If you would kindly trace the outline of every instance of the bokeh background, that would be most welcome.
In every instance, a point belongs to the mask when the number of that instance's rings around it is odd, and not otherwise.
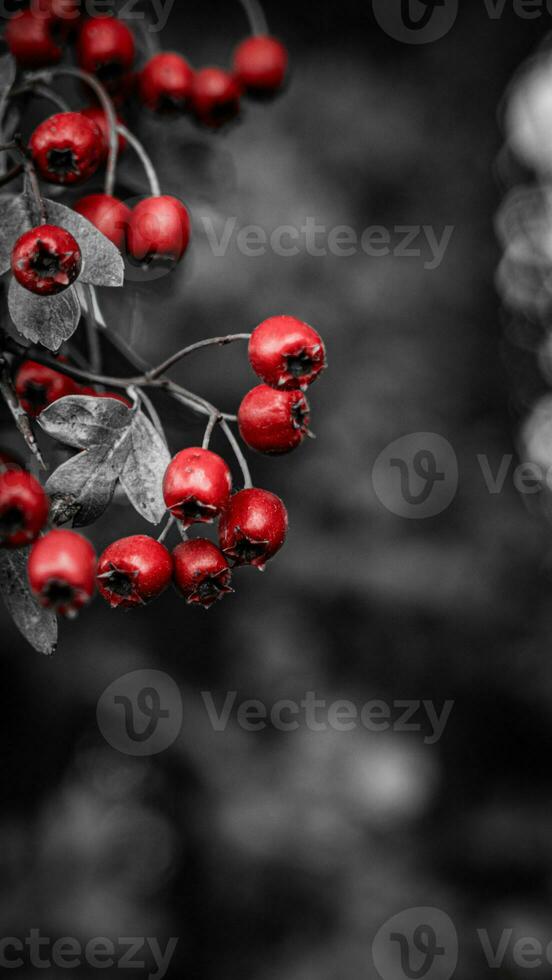
[[[194,219],[195,245],[185,267],[169,277],[133,288],[133,298],[101,297],[109,323],[152,362],[203,336],[248,330],[272,313],[290,312],[314,324],[327,340],[330,369],[310,393],[317,439],[285,459],[250,458],[256,481],[284,497],[292,519],[288,544],[263,576],[249,569],[236,576],[238,591],[204,616],[168,592],[152,608],[120,616],[99,602],[76,622],[65,625],[57,657],[46,660],[27,647],[2,613],[0,882],[2,934],[24,937],[35,927],[48,937],[180,937],[168,977],[333,980],[376,977],[370,944],[385,919],[410,906],[436,906],[452,917],[460,938],[459,978],[487,972],[475,929],[552,940],[550,803],[552,531],[533,501],[522,500],[507,477],[501,493],[489,494],[476,456],[486,455],[493,473],[516,448],[518,426],[543,386],[533,345],[513,337],[493,282],[500,255],[492,223],[502,197],[500,104],[507,84],[546,33],[548,19],[520,20],[508,4],[501,18],[490,19],[483,3],[464,4],[452,32],[434,44],[412,47],[385,36],[365,2],[266,1],[269,24],[290,48],[293,70],[288,90],[272,104],[248,103],[240,123],[219,136],[200,131],[188,120],[166,123],[128,114],[156,161],[165,189],[188,202]],[[212,255],[201,217],[221,231],[226,217],[265,228],[300,224],[309,216],[328,226],[454,225],[452,240],[440,268],[427,270],[421,257],[245,256],[232,244],[223,258]],[[308,690],[327,701],[455,701],[439,743],[426,744],[423,732],[311,731],[246,733],[232,715],[224,732],[213,731],[201,695],[206,690],[220,706],[229,690],[271,705],[281,697],[300,701]],[[178,683],[184,707],[182,733],[166,752],[142,760],[120,754],[105,741],[96,722],[97,699],[114,679],[140,668],[163,670]],[[410,522],[386,510],[372,490],[372,463],[389,442],[411,432],[437,432],[451,443],[459,461],[457,497],[444,514]],[[161,42],[186,54],[194,64],[225,63],[246,25],[238,3],[190,0],[173,8]],[[241,346],[204,353],[175,370],[174,377],[230,410],[253,381]],[[203,422],[158,399],[174,451],[201,439]],[[99,549],[120,534],[145,530],[127,508],[117,503],[91,535]],[[121,191],[131,192],[140,176],[129,161],[122,163]],[[507,953],[501,978],[522,975]],[[116,372],[125,365],[109,353],[106,364]]]

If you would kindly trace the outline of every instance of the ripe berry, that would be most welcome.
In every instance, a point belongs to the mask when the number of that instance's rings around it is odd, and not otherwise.
[[[105,236],[118,248],[122,250],[125,243],[127,230],[131,215],[131,210],[122,201],[108,194],[97,193],[82,198],[73,205],[74,210],[86,218]]]
[[[232,487],[232,479],[230,469],[222,458],[209,450],[198,448],[188,448],[178,453],[171,462],[165,474],[163,488],[165,503],[170,512],[187,527],[194,523],[211,523],[227,505]]]
[[[278,316],[267,319],[254,330],[249,341],[249,360],[254,371],[265,383],[274,387],[289,389],[305,388],[313,382],[326,367],[326,353],[322,339],[316,331],[305,323],[291,316]]]
[[[55,184],[70,185],[84,182],[96,172],[102,160],[102,141],[101,132],[93,121],[80,113],[72,112],[54,114],[38,126],[31,136],[29,147],[34,163],[40,176],[45,180]]]
[[[111,16],[92,17],[84,23],[79,36],[77,52],[80,67],[88,73],[95,74],[110,93],[116,93],[126,86],[127,76],[133,66],[135,55],[135,41],[132,33],[125,23]]]
[[[301,444],[308,432],[310,417],[308,404],[303,392],[297,391],[277,390],[266,385],[259,385],[250,391],[242,401],[238,415],[238,422],[241,435],[249,447],[260,452],[271,454],[285,454]]]
[[[122,607],[127,608],[145,604],[160,595],[170,583],[172,575],[173,565],[170,553],[163,544],[146,535],[136,535],[118,540],[109,546],[100,557],[97,570],[97,583],[99,592],[110,604],[112,608]]]
[[[175,586],[189,604],[202,606],[208,608],[225,595],[234,592],[230,586],[231,578],[231,570],[225,557],[216,545],[206,539],[194,539],[179,544],[173,552]]]
[[[249,94],[268,95],[277,91],[283,84],[288,64],[288,54],[281,42],[275,38],[268,36],[252,36],[243,41],[235,50],[233,64],[235,74],[240,84]]]
[[[41,605],[54,610],[61,615],[73,618],[82,607],[93,598],[95,587],[96,556],[93,546],[86,538],[70,530],[53,530],[38,540],[32,547],[28,564],[28,575],[30,588]]]
[[[108,157],[109,144],[109,123],[105,112],[103,108],[99,106],[91,106],[84,109],[80,110],[81,114],[94,123],[100,132],[102,139],[101,150],[102,162]],[[119,133],[118,138],[118,151],[120,155],[127,147],[127,139]],[[121,122],[121,120],[118,116],[116,121]]]
[[[15,376],[15,387],[20,402],[24,410],[32,417],[38,416],[46,407],[59,399],[68,395],[76,394],[79,390],[78,386],[72,379],[49,367],[37,363],[31,360],[27,360],[22,363]]]
[[[49,510],[49,501],[42,487],[32,475],[22,470],[11,469],[0,473],[0,546],[11,549],[26,546],[35,540],[47,521]]]
[[[156,55],[149,60],[140,74],[138,82],[138,91],[141,100],[149,109],[160,112],[182,111],[187,107],[191,92],[194,73],[187,61],[177,53],[165,52]]]
[[[32,0],[30,5],[32,12],[39,16],[44,17],[51,18],[64,24],[73,25],[80,19],[81,14],[79,0]]]
[[[191,234],[191,225],[188,211],[178,199],[170,196],[149,197],[136,205],[131,214],[127,232],[127,247],[130,256],[146,269],[153,264],[166,264],[173,265],[181,259],[187,249]]]
[[[233,75],[217,67],[207,67],[196,73],[193,80],[191,95],[193,109],[198,121],[209,127],[216,128],[233,119],[239,113],[241,89]]]
[[[23,287],[34,293],[41,295],[53,295],[65,290],[76,280],[81,270],[82,258],[78,244],[71,234],[61,227],[50,225],[41,225],[26,232],[17,240],[12,251],[11,265],[14,276]]]
[[[279,497],[265,490],[253,488],[240,491],[231,498],[228,506],[222,514],[219,525],[219,538],[221,548],[226,557],[238,565],[249,564],[263,570],[267,561],[282,547],[286,537],[288,526],[288,518],[286,509]]]
[[[23,10],[11,16],[6,27],[5,38],[10,51],[20,66],[25,69],[37,69],[56,64],[61,60],[63,52],[59,42],[56,19],[42,16],[30,10]]]

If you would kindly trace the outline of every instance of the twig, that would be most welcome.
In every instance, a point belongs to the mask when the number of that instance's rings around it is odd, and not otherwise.
[[[168,534],[174,525],[176,520],[174,516],[170,515],[166,523],[164,528],[161,533],[157,539],[158,543],[163,543],[165,540]]]
[[[220,425],[226,436],[233,450],[242,471],[244,479],[244,488],[249,489],[253,486],[249,468],[240,446],[228,424],[224,419],[220,419]]]
[[[156,197],[161,196],[161,186],[153,163],[142,144],[124,125],[118,124],[117,129],[118,134],[125,138],[128,143],[136,153],[141,162],[147,177],[150,188],[151,195]]]
[[[264,35],[268,35],[268,27],[266,17],[259,1],[260,0],[240,0],[245,11],[250,25],[251,33],[256,36]]]
[[[218,414],[213,414],[210,418],[206,429],[202,445],[202,448],[205,450],[209,448],[210,443],[212,434],[217,423],[219,422],[220,418]]]
[[[143,389],[139,389],[138,393],[140,398],[146,409],[155,428],[165,444],[168,445],[162,422],[156,409],[148,395],[147,395]]]
[[[251,335],[244,333],[230,335],[206,339],[190,345],[174,354],[152,370],[148,372],[148,377],[154,379],[162,375],[178,362],[195,351],[211,346],[223,346],[239,340],[249,340]]]
[[[95,373],[101,372],[102,368],[102,354],[98,330],[98,326],[94,315],[91,298],[89,303],[87,303],[84,309],[84,316],[86,327],[88,356],[91,370]]]
[[[40,466],[46,471],[47,466],[40,452],[34,436],[29,418],[20,403],[13,385],[8,364],[5,359],[0,357],[0,392],[10,411],[17,427],[25,442],[28,448],[36,458]]]

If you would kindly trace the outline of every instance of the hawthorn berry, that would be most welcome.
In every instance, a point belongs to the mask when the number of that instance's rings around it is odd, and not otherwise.
[[[231,581],[231,570],[227,560],[218,547],[207,539],[194,539],[180,543],[173,551],[174,581],[177,589],[190,605],[199,605],[208,608],[233,590],[230,585]]]
[[[99,559],[96,576],[98,589],[103,598],[114,608],[121,607],[128,608],[145,604],[160,595],[170,583],[172,577],[173,565],[170,553],[163,544],[146,535],[136,535],[115,541],[103,553]]]
[[[153,111],[161,112],[182,111],[187,108],[191,94],[194,72],[186,60],[180,54],[169,52],[163,52],[152,57],[147,63],[140,74],[138,81],[138,93],[143,104]]]
[[[15,376],[15,388],[20,402],[24,410],[32,417],[36,417],[48,406],[62,397],[75,394],[79,391],[78,385],[69,377],[48,367],[31,360],[25,360],[18,369]]]
[[[118,248],[123,250],[126,239],[126,234],[132,211],[122,201],[115,197],[107,194],[97,193],[82,198],[73,205],[74,210],[91,222],[94,226]]]
[[[237,48],[234,53],[233,66],[236,77],[241,85],[249,94],[268,95],[275,93],[283,84],[286,74],[288,63],[288,54],[283,44],[274,37],[264,35],[247,37]]]
[[[288,517],[286,509],[280,498],[268,491],[251,487],[233,495],[219,522],[219,538],[221,549],[226,557],[237,565],[252,565],[263,571],[268,560],[274,556],[284,543],[288,528]]]
[[[95,122],[78,112],[63,112],[49,117],[34,130],[29,143],[29,149],[39,175],[45,180],[53,184],[72,185],[84,182],[96,172],[102,160],[102,137],[101,132]]]
[[[173,459],[166,470],[163,486],[165,503],[169,511],[187,527],[194,523],[211,523],[227,505],[232,487],[232,479],[229,467],[221,457],[209,450],[200,448],[188,448],[178,453]]]
[[[54,295],[66,289],[78,278],[82,264],[82,255],[78,244],[72,235],[61,227],[50,225],[41,225],[26,232],[17,240],[12,251],[11,264],[13,273],[18,282],[29,291],[41,295]]]
[[[80,609],[90,601],[94,594],[95,588],[96,556],[93,545],[84,537],[71,530],[52,530],[37,540],[31,550],[28,563],[28,577],[31,590],[41,605],[69,618],[74,617]]]
[[[81,69],[96,76],[110,93],[116,93],[124,89],[135,59],[135,43],[133,34],[125,23],[112,16],[101,16],[88,19],[82,26],[79,36],[77,48],[78,61]]]
[[[253,331],[249,343],[249,360],[254,371],[265,383],[273,387],[287,389],[303,389],[314,382],[326,366],[326,351],[321,337],[312,327],[292,316],[276,316],[265,320]]]
[[[238,411],[238,422],[241,435],[249,447],[260,452],[270,454],[285,454],[301,444],[308,432],[310,413],[308,402],[301,391],[278,390],[266,385],[260,385],[252,389],[244,398]]]
[[[153,264],[166,264],[173,265],[181,259],[189,244],[191,233],[191,223],[187,208],[177,199],[170,196],[148,197],[136,205],[132,211],[127,230],[127,247],[129,256],[145,268],[149,267]]]
[[[103,108],[99,106],[90,106],[80,110],[80,113],[95,124],[100,132],[102,139],[101,150],[102,162],[107,158],[109,149],[109,123],[105,112]],[[118,153],[120,154],[126,150],[128,144],[126,138],[119,133],[118,136]],[[118,116],[116,121],[121,122],[121,120]]]
[[[19,66],[25,69],[37,69],[53,65],[60,61],[63,53],[59,41],[56,20],[36,13],[28,9],[14,14],[8,21],[5,33],[5,39],[9,49]]]
[[[10,469],[0,473],[0,546],[11,549],[26,546],[36,539],[48,519],[49,501],[41,485],[31,474],[21,470]]]
[[[191,94],[191,101],[194,113],[198,121],[211,128],[218,128],[235,117],[239,113],[241,90],[234,76],[228,72],[216,67],[206,67],[195,74],[192,85]]]
[[[64,24],[74,24],[80,19],[81,15],[80,4],[79,0],[32,0],[30,7],[32,12],[36,15],[41,17],[51,18]]]

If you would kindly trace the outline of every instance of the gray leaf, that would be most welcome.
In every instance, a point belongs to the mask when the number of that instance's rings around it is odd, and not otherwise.
[[[5,54],[0,59],[0,135],[3,142],[5,137],[4,115],[6,110],[7,99],[10,91],[16,78],[17,70],[14,58],[9,54]],[[1,165],[0,174],[6,173],[6,154],[0,154],[0,161]]]
[[[36,295],[24,288],[12,277],[8,295],[8,306],[11,317],[18,331],[27,339],[35,343],[40,343],[51,351],[57,352],[63,343],[70,338],[76,329],[80,318],[80,308],[75,289],[71,287],[63,292],[49,297]]]
[[[128,454],[120,477],[120,481],[131,503],[141,516],[153,524],[158,524],[166,512],[162,489],[163,477],[171,459],[170,454],[164,442],[150,421],[141,413],[135,417],[130,433]]]
[[[58,499],[62,498],[65,508],[70,506],[73,513],[73,526],[83,527],[93,523],[101,517],[111,502],[120,470],[126,454],[126,448],[119,452],[109,445],[97,447],[79,454],[60,466],[47,481],[46,490],[56,507]]]
[[[48,435],[67,445],[82,449],[112,443],[118,433],[129,427],[132,421],[132,412],[121,402],[116,399],[96,398],[92,396],[75,396],[71,395],[56,401],[40,414],[38,421],[40,425]]]
[[[17,196],[9,195],[4,195],[0,201],[0,275],[4,275],[11,268],[11,255],[15,243],[22,234],[31,227],[31,221],[29,217],[25,198],[22,194]]]
[[[5,604],[17,627],[34,649],[46,655],[55,653],[58,632],[56,616],[50,611],[42,608],[35,600],[30,591],[27,578],[27,565],[30,549],[26,548],[12,551],[3,551],[0,557],[0,588]]]
[[[70,232],[77,241],[81,250],[83,262],[80,278],[82,282],[98,286],[121,287],[124,281],[124,265],[122,257],[118,249],[86,219],[75,211],[61,204],[48,200],[44,201],[48,218],[52,223],[60,225]]]

